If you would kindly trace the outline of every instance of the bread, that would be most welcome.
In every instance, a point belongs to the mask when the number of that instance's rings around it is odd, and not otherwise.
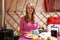
[[[33,34],[25,34],[25,37],[30,38],[34,37],[33,36]]]
[[[48,37],[47,40],[52,40],[52,38],[50,37]]]

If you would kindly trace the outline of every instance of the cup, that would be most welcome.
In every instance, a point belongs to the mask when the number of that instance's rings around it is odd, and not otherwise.
[[[38,36],[34,36],[33,39],[34,40],[38,40]]]
[[[34,30],[31,32],[35,35],[38,35],[38,30]]]

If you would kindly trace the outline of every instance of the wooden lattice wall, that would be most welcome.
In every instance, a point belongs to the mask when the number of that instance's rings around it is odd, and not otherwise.
[[[16,32],[18,35],[19,33],[18,29],[20,21],[20,17],[25,15],[25,8],[27,3],[32,3],[35,7],[36,15],[35,13],[36,17],[38,17],[38,23],[39,21],[38,25],[39,23],[39,27],[45,27],[46,29],[47,19],[48,17],[53,16],[60,16],[60,12],[55,12],[57,11],[53,12],[46,12],[48,13],[44,12],[44,9],[43,4],[44,0],[5,0],[5,7],[6,11],[5,9],[6,17],[6,24],[8,29],[13,29],[15,33]]]

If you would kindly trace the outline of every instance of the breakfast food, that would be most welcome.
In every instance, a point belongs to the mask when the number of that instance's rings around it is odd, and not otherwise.
[[[38,40],[38,36],[34,35],[33,36],[33,40]]]
[[[46,40],[43,38],[41,38],[41,40]]]
[[[30,38],[31,38],[35,35],[31,34],[26,34],[25,37]]]
[[[51,37],[48,37],[47,40],[52,40]]]

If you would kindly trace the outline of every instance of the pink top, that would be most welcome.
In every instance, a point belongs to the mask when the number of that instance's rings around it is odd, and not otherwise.
[[[23,34],[27,34],[32,30],[36,30],[38,27],[38,22],[34,23],[34,24],[30,22],[27,23],[24,18],[23,16],[20,20],[20,32]]]

